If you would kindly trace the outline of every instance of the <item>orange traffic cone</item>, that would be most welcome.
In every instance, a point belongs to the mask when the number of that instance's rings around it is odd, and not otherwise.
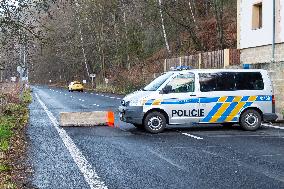
[[[110,127],[114,127],[114,112],[108,111],[107,114],[107,125]]]

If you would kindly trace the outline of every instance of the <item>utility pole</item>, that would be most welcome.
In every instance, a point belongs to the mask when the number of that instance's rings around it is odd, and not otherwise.
[[[276,12],[275,8],[276,10],[275,0],[273,0],[273,32],[272,47],[272,63],[275,63],[275,34],[276,36],[275,32],[276,28],[275,30],[276,24]]]
[[[4,68],[1,64],[0,66],[0,82],[3,82],[3,72]]]
[[[28,76],[29,72],[29,68],[27,58],[27,46],[28,46],[27,44],[26,35],[24,35],[24,39],[23,54],[24,52],[23,57],[23,62],[25,73],[24,78],[25,76],[25,83],[28,84],[29,84],[29,78]]]
[[[23,93],[23,77],[22,62],[22,47],[20,42],[19,45],[19,65],[21,65],[17,67],[17,70],[20,76],[19,76],[20,92],[20,98],[22,101]]]
[[[19,37],[18,35],[19,39],[19,44],[18,42],[19,50],[19,66],[17,68],[17,72],[19,73],[19,77],[20,91],[20,98],[22,101],[23,95],[23,76],[22,61],[22,31],[20,27],[18,31]],[[21,18],[20,12],[18,12],[18,22],[20,22],[20,16]]]

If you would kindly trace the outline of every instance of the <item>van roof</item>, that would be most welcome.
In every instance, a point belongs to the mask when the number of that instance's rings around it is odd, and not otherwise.
[[[174,71],[170,71],[168,72],[177,73],[189,72],[202,73],[209,73],[213,72],[211,73],[218,72],[267,72],[267,70],[261,69],[192,69],[190,70],[186,70]]]

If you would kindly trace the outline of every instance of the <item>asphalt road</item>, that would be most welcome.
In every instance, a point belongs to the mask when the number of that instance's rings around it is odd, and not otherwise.
[[[50,188],[54,189],[73,188],[171,188],[269,188],[284,188],[284,127],[272,127],[264,126],[256,132],[249,132],[243,131],[237,126],[230,129],[223,128],[219,126],[186,127],[182,128],[172,127],[160,134],[154,135],[138,130],[131,125],[119,122],[117,110],[122,97],[114,95],[76,92],[70,93],[66,90],[57,88],[50,88],[43,86],[34,86],[33,91],[33,101],[30,107],[30,122],[28,128],[28,149],[29,161],[32,165],[34,172],[30,182],[37,188]],[[59,112],[80,111],[95,111],[98,110],[112,110],[116,112],[116,128],[104,127],[76,127],[61,128],[58,123]]]

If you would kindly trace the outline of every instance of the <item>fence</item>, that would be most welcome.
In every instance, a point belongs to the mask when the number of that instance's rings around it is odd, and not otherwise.
[[[212,69],[225,68],[229,66],[239,65],[240,63],[240,51],[237,49],[226,49],[222,50],[214,51],[210,52],[206,52],[193,55],[169,59],[165,59],[164,66],[164,71],[168,71],[171,67],[184,66],[191,66],[192,68],[199,69]]]

